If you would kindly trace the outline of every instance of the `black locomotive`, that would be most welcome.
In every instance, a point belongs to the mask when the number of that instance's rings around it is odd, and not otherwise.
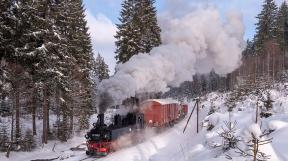
[[[115,150],[115,146],[113,143],[121,136],[125,136],[125,135],[133,133],[138,130],[144,128],[144,114],[140,113],[128,113],[127,115],[123,116],[122,116],[118,114],[114,116],[114,123],[108,126],[104,123],[104,114],[100,114],[99,113],[97,122],[93,124],[93,127],[85,136],[87,140],[87,145],[88,149],[86,152],[87,155],[92,155],[105,156],[109,153]]]

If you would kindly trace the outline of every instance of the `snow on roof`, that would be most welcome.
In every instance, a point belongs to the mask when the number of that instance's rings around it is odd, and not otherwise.
[[[170,99],[149,99],[143,102],[144,103],[148,102],[152,102],[153,101],[158,103],[162,105],[171,104],[180,104],[180,102],[169,98]]]

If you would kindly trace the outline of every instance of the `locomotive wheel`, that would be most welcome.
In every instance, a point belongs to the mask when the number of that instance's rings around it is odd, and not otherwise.
[[[91,155],[91,152],[87,150],[86,153],[86,155]]]

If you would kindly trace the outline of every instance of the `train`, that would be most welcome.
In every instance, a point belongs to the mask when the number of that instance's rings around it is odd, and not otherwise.
[[[130,112],[123,116],[118,114],[114,115],[113,123],[108,126],[104,123],[104,114],[99,114],[98,118],[96,123],[93,123],[93,128],[84,136],[87,140],[87,149],[86,154],[88,155],[105,156],[112,152],[117,150],[117,140],[121,137],[129,135],[132,138],[141,132],[144,128],[153,128],[160,129],[166,127],[172,126],[186,116],[188,112],[188,105],[180,103],[176,101],[168,99],[150,99],[141,103],[137,109]]]

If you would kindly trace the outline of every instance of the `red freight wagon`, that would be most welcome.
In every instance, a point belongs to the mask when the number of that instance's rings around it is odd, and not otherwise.
[[[182,107],[177,101],[169,99],[149,99],[151,100],[147,100],[142,103],[141,102],[140,108],[144,115],[145,124],[148,126],[152,127],[156,127],[165,126],[170,124],[174,124],[175,121],[179,119],[179,114],[181,113]]]
[[[183,109],[182,107],[183,113],[185,115],[189,114],[188,113],[188,105],[182,105]]]

